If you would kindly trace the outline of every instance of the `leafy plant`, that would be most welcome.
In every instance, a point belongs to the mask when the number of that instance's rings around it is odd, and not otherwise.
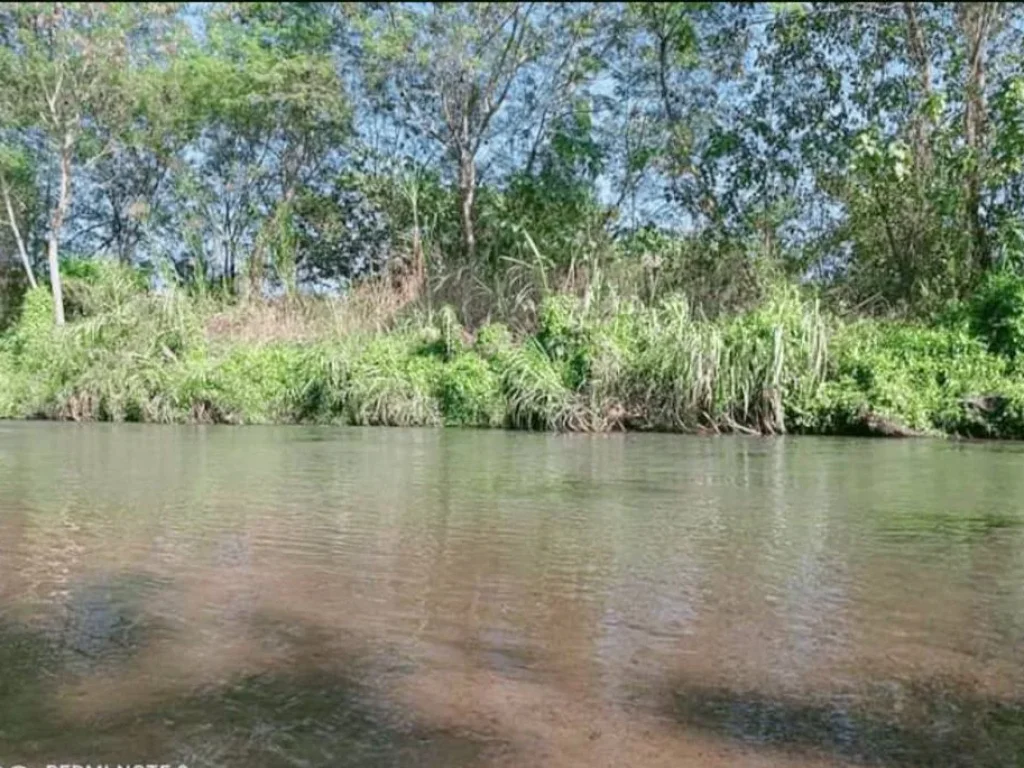
[[[972,298],[969,309],[969,320],[971,331],[984,340],[992,352],[1014,359],[1024,348],[1024,278],[1009,271],[1002,271],[990,275]]]

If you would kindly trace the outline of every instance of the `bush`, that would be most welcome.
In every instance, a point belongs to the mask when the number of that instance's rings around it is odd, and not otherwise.
[[[514,428],[533,430],[584,430],[588,422],[581,405],[564,380],[564,372],[536,339],[531,338],[516,346],[512,346],[499,352],[494,359],[493,364],[500,377],[502,393],[505,400],[508,423]]]
[[[0,333],[4,332],[16,322],[20,314],[22,302],[28,287],[27,280],[23,271],[10,264],[0,261]]]
[[[475,348],[485,360],[494,360],[497,356],[506,351],[513,345],[512,335],[507,326],[497,323],[484,325],[477,334]]]
[[[440,399],[446,425],[465,426],[496,427],[503,425],[505,413],[505,402],[502,395],[499,377],[482,357],[473,353],[468,353],[460,356],[443,367],[440,385]]]
[[[291,421],[300,409],[305,357],[300,348],[294,345],[273,345],[230,348],[222,357],[200,361],[190,366],[184,371],[175,393],[175,403],[192,421],[245,424]]]
[[[61,270],[63,278],[65,314],[68,320],[102,314],[117,310],[146,292],[148,282],[144,274],[138,270],[113,261],[102,259],[87,260],[68,260],[62,263]]]
[[[692,318],[688,302],[680,297],[670,297],[654,310],[641,315],[638,321],[639,342],[631,389],[636,408],[646,413],[650,427],[690,430],[700,427],[777,433],[787,431],[784,404],[815,392],[823,377],[827,349],[825,324],[814,305],[804,305],[794,293],[777,295],[761,308],[712,323]]]
[[[973,434],[990,429],[978,424],[968,402],[979,397],[1014,391],[1018,386],[1008,373],[1006,361],[988,352],[982,342],[960,328],[927,328],[893,323],[861,321],[840,327],[833,339],[832,357],[826,383],[815,394],[799,403],[797,422],[803,431],[822,433],[859,433],[869,429],[868,418],[884,419],[895,429],[901,427],[914,431]]]
[[[969,304],[969,322],[971,331],[985,341],[990,351],[1013,359],[1024,347],[1024,277],[1007,272],[999,272],[989,276]]]

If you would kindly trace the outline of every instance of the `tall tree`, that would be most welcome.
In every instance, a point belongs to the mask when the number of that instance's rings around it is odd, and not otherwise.
[[[64,309],[59,257],[62,234],[74,197],[76,176],[112,151],[134,116],[137,105],[137,91],[132,82],[142,47],[133,44],[161,9],[124,4],[20,3],[7,10],[8,27],[4,46],[0,48],[0,122],[13,127],[13,140],[27,142],[41,135],[47,159],[40,172],[50,174],[56,193],[48,218],[47,259],[57,325],[64,325]]]
[[[969,156],[969,165],[965,181],[965,201],[967,217],[971,227],[973,254],[979,270],[987,269],[989,248],[982,218],[982,195],[988,146],[988,73],[990,49],[1008,18],[1007,8],[1001,3],[967,2],[958,4],[956,12],[957,23],[962,40],[965,68],[963,84],[964,140]]]
[[[1016,70],[1022,38],[1021,6],[978,3],[944,4],[916,3],[850,5],[838,3],[792,4],[769,21],[763,58],[779,100],[777,133],[795,150],[799,169],[820,205],[831,212],[819,233],[823,256],[838,266],[859,301],[875,295],[892,305],[927,305],[935,299],[967,290],[993,263],[994,201],[1004,196],[1000,174],[992,164],[991,103]],[[838,265],[833,257],[841,249],[847,253]]]
[[[463,253],[468,258],[474,258],[477,244],[475,214],[479,156],[494,135],[495,128],[526,68],[538,61],[544,50],[537,3],[508,3],[448,4],[435,3],[425,7],[398,3],[364,15],[359,27],[364,35],[368,74],[382,101],[404,124],[436,145],[445,161],[453,168],[457,190]]]
[[[34,289],[37,285],[31,260],[23,233],[35,198],[31,167],[25,155],[13,148],[0,146],[0,195],[3,207],[3,219],[24,270],[29,285]]]
[[[351,130],[351,112],[332,48],[336,31],[331,6],[230,3],[215,7],[206,17],[206,40],[175,61],[172,78],[187,83],[186,108],[194,121],[194,139],[183,158],[177,184],[187,227],[198,229],[194,249],[206,252],[208,245],[220,251],[222,275],[232,287],[241,266],[247,267],[241,287],[255,297],[261,293],[267,267],[274,266],[285,285],[295,285],[295,259],[282,235],[290,228],[297,196],[303,189],[328,189]]]

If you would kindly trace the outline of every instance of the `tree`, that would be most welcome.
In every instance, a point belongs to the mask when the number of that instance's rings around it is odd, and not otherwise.
[[[298,195],[303,190],[327,190],[351,131],[351,112],[331,47],[336,30],[328,5],[229,4],[216,7],[206,18],[206,42],[177,58],[171,79],[189,84],[184,106],[194,121],[194,137],[176,182],[186,227],[197,230],[193,248],[205,251],[209,244],[221,251],[221,275],[233,288],[240,264],[245,260],[246,272],[242,288],[252,296],[260,296],[270,258],[283,284],[295,287],[295,257],[279,246],[288,241]]]
[[[35,288],[37,284],[23,233],[24,226],[34,197],[34,191],[30,165],[26,157],[12,148],[0,146],[0,192],[6,224],[24,270],[30,287]]]
[[[0,54],[0,122],[13,127],[14,142],[29,143],[38,135],[42,138],[46,159],[39,171],[48,175],[57,191],[50,210],[47,243],[47,260],[57,325],[64,325],[64,308],[59,259],[62,232],[74,198],[76,174],[87,169],[113,150],[136,113],[137,91],[133,78],[142,50],[131,43],[163,7],[154,8],[122,4],[21,3],[7,9],[8,30]]]
[[[619,88],[638,97],[635,118],[654,122],[654,141],[634,150],[633,165],[649,163],[667,189],[667,195],[692,226],[725,227],[740,211],[740,199],[744,180],[737,177],[736,161],[742,150],[746,103],[737,93],[726,93],[727,86],[746,79],[748,88],[754,83],[744,70],[743,59],[748,52],[746,21],[750,10],[744,6],[707,3],[629,3],[623,16],[626,44],[620,55],[632,59],[633,65],[624,69]]]
[[[1020,6],[975,3],[947,4],[916,3],[818,4],[796,5],[774,16],[767,25],[763,60],[779,102],[776,132],[783,143],[793,148],[803,183],[810,193],[806,207],[829,211],[816,234],[821,257],[838,270],[856,303],[878,298],[891,307],[934,307],[936,301],[968,291],[993,265],[993,236],[1002,226],[994,215],[1007,193],[1005,173],[993,163],[992,100],[1016,73],[1022,38]]]
[[[979,271],[987,270],[989,259],[989,248],[981,211],[982,205],[983,181],[988,150],[988,58],[993,41],[999,34],[1009,15],[1005,6],[1000,3],[968,2],[958,4],[956,11],[957,26],[961,36],[965,62],[965,73],[963,83],[964,140],[969,157],[969,167],[965,176],[965,201],[967,217],[971,227],[973,255]]]
[[[392,5],[366,13],[356,24],[363,36],[369,85],[382,103],[403,126],[432,143],[453,171],[457,191],[463,255],[468,259],[475,258],[477,243],[475,212],[479,157],[494,136],[500,119],[529,67],[537,63],[553,42],[541,33],[541,10],[535,3],[432,4],[428,6]]]

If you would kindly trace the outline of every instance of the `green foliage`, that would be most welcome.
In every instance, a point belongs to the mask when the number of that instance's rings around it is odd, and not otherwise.
[[[311,421],[403,426],[446,425],[570,431],[632,429],[736,431],[771,434],[789,431],[825,434],[936,433],[1005,437],[1024,437],[1024,382],[1010,357],[985,348],[991,339],[972,335],[967,321],[929,327],[886,321],[829,319],[794,289],[780,289],[750,311],[709,320],[694,316],[683,297],[669,297],[653,308],[637,302],[596,305],[569,295],[554,295],[540,306],[536,333],[517,338],[501,323],[481,327],[471,347],[451,308],[440,310],[431,324],[413,317],[393,331],[311,342],[210,341],[204,329],[213,304],[190,298],[174,286],[156,294],[112,264],[72,272],[79,310],[65,329],[52,327],[52,297],[44,287],[27,292],[18,323],[0,338],[0,417],[249,424]],[[1015,282],[995,278],[977,307],[1004,307],[1002,296]],[[985,320],[980,329],[1007,327]]]
[[[201,330],[193,307],[174,291],[158,297],[141,291],[140,282],[127,275],[121,267],[92,266],[77,278],[82,311],[67,329],[54,329],[52,321],[52,298],[47,288],[38,288],[27,293],[20,321],[2,343],[10,367],[23,377],[12,415],[61,418],[166,421],[180,420],[174,406],[173,381],[179,366],[202,350]]]
[[[41,286],[27,292],[22,303],[20,320],[5,338],[3,344],[6,350],[28,371],[40,371],[58,362],[60,348],[58,335],[52,327],[53,308],[52,297],[47,287]]]
[[[582,407],[576,400],[571,389],[565,384],[563,372],[535,339],[528,339],[520,346],[515,346],[502,351],[495,359],[495,366],[500,377],[502,390],[506,403],[508,423],[514,428],[531,430],[538,429],[559,431],[585,429],[586,421]]]
[[[415,340],[405,334],[372,338],[355,355],[350,364],[344,396],[346,417],[355,425],[416,426],[439,425],[442,421],[441,409],[435,395],[438,388],[442,367],[439,358],[426,354],[414,354]]]
[[[563,365],[565,372],[565,384],[572,389],[580,389],[589,373],[587,364],[588,330],[581,315],[579,304],[573,296],[557,295],[548,298],[542,303],[538,316],[538,325],[537,340],[551,360]]]
[[[1010,419],[1003,414],[993,423],[985,409],[972,408],[971,401],[993,397],[1019,402],[1022,382],[1010,372],[1007,361],[986,351],[983,344],[962,329],[913,327],[894,323],[863,321],[840,327],[835,336],[828,380],[820,390],[800,402],[798,425],[806,431],[829,433],[857,433],[867,430],[869,417],[878,417],[892,424],[921,432],[973,434],[1008,436],[1016,433]]]
[[[563,430],[655,429],[758,432],[933,432],[1020,435],[1024,288],[1018,274],[1024,263],[1024,86],[1019,69],[1023,29],[1020,6],[904,3],[862,13],[846,5],[778,4],[775,11],[739,4],[257,4],[183,5],[16,3],[0,8],[1,253],[18,255],[28,283],[52,253],[94,254],[84,259],[61,258],[50,282],[67,297],[56,307],[46,289],[29,290],[0,340],[0,415],[227,423],[313,421],[400,425],[449,424]],[[279,339],[278,328],[247,327],[249,341],[218,339],[214,314],[256,312],[280,289],[292,308],[307,300],[338,326]],[[376,306],[374,333],[339,332],[340,317]],[[49,314],[66,305],[69,327],[51,329]],[[172,265],[187,289],[168,272],[152,281],[152,264]]]
[[[175,389],[175,399],[180,410],[196,421],[209,421],[223,423],[269,423],[293,420],[302,386],[304,354],[293,345],[262,345],[250,347],[234,347],[212,360],[202,360],[185,367]]]
[[[449,305],[444,305],[438,313],[436,324],[439,336],[439,343],[441,354],[445,360],[451,360],[464,349],[464,330],[458,319],[454,308]]]
[[[969,307],[970,330],[984,340],[992,352],[1014,359],[1024,348],[1024,278],[1009,272],[1001,272],[990,275],[972,298]]]
[[[631,390],[654,421],[680,430],[703,426],[713,429],[749,429],[769,433],[786,432],[785,403],[817,388],[823,378],[827,344],[824,323],[815,306],[805,306],[794,292],[784,292],[757,309],[714,323],[694,319],[685,300],[667,299],[660,308],[639,318],[640,341]]]
[[[505,402],[502,396],[501,381],[491,366],[480,356],[471,352],[459,356],[443,367],[440,382],[440,398],[445,424],[451,426],[466,426],[497,427],[503,425],[505,414]]]
[[[69,318],[95,316],[105,312],[120,310],[147,288],[147,281],[143,272],[109,260],[97,259],[64,259],[60,268],[64,279],[65,312]]]
[[[498,323],[491,323],[482,327],[477,334],[475,348],[486,360],[493,360],[510,348],[513,342],[511,331],[505,325]]]
[[[25,292],[28,288],[24,274],[15,268],[0,264],[0,333],[6,331],[19,317]]]
[[[779,279],[814,281],[830,308],[861,314],[927,318],[953,300],[965,300],[999,263],[1019,268],[1024,250],[1024,84],[1019,67],[1024,31],[1020,5],[906,3],[860,12],[851,6],[781,3],[772,8],[720,3],[536,3],[425,4],[6,4],[0,11],[0,181],[11,202],[0,210],[0,250],[18,254],[28,275],[40,273],[47,250],[115,256],[124,263],[170,263],[200,291],[216,281],[230,296],[263,297],[280,289],[295,297],[310,287],[339,291],[367,273],[413,278],[428,310],[449,302],[468,325],[496,318],[526,331],[546,297],[560,293],[642,301],[652,307],[671,294],[685,293],[699,316],[713,320],[762,305]],[[63,266],[88,283],[85,267],[65,259]],[[567,385],[577,391],[586,375],[580,368]],[[72,314],[92,311],[70,296]]]

